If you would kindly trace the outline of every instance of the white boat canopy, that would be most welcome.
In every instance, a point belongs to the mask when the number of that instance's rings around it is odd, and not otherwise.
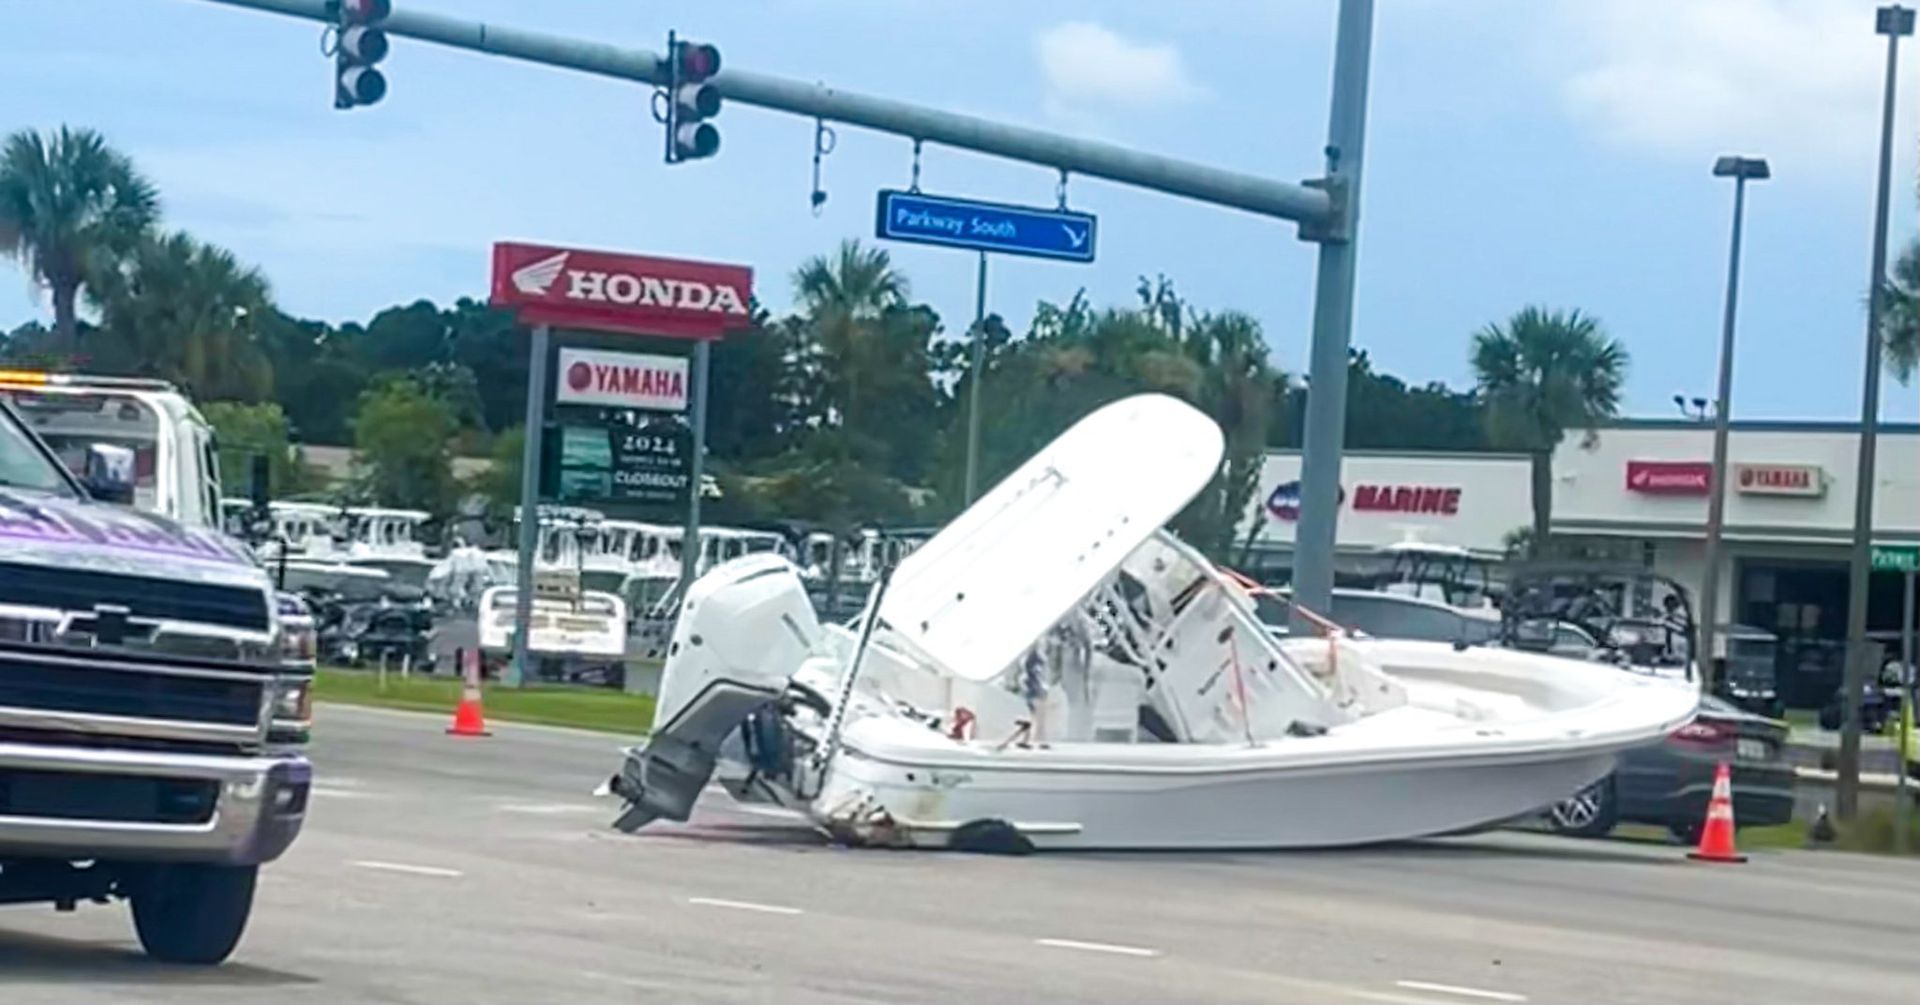
[[[1042,450],[900,563],[881,605],[881,620],[920,654],[962,678],[983,682],[1006,670],[1023,651],[1085,598],[1206,486],[1217,470],[1224,451],[1223,433],[1208,416],[1170,396],[1151,394],[1127,398],[1096,410]],[[1152,458],[1151,470],[1142,470],[1140,458]]]

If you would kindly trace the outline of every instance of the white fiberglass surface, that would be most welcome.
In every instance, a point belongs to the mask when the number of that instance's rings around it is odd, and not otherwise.
[[[1217,467],[1223,449],[1221,432],[1211,419],[1185,403],[1163,395],[1140,395],[1105,406],[1081,420],[900,563],[883,603],[882,618],[903,640],[955,674],[981,681],[999,674],[1202,489]]]

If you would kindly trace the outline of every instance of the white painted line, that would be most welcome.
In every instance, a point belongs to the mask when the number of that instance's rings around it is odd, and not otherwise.
[[[756,912],[783,915],[798,915],[804,913],[801,909],[789,907],[741,901],[699,897],[689,897],[686,902],[690,904]]]
[[[1513,1003],[1519,1003],[1529,1001],[1525,994],[1487,990],[1470,987],[1420,981],[1399,980],[1395,982],[1395,986],[1409,990],[1436,993],[1483,1000]]]
[[[805,816],[801,812],[783,807],[745,804],[729,807],[732,811],[755,815],[791,820],[801,819]]]
[[[601,815],[608,812],[607,807],[568,803],[506,803],[498,805],[498,809],[503,812],[532,815],[551,815],[582,814]]]
[[[1034,940],[1037,944],[1050,947],[1138,957],[1157,957],[1161,955],[1159,951],[1154,949],[1065,939],[1042,938]]]
[[[464,876],[461,871],[452,869],[368,860],[357,860],[348,863],[353,866],[367,869],[441,878],[458,878]]]
[[[315,786],[310,789],[310,795],[318,799],[325,800],[339,799],[344,800],[368,800],[379,801],[391,798],[382,793],[348,789],[338,789],[321,786]]]
[[[1345,994],[1354,998],[1383,1005],[1456,1005],[1451,1000],[1445,1001],[1430,997],[1420,997],[1388,992],[1357,989],[1343,989]]]

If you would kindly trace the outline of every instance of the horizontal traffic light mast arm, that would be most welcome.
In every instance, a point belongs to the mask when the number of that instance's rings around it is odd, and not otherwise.
[[[722,69],[711,81],[727,100],[859,126],[962,149],[1023,161],[1277,218],[1323,227],[1335,221],[1332,201],[1325,190],[1207,166],[1100,142],[1084,140],[775,76]],[[658,55],[652,52],[457,19],[441,15],[396,9],[380,26],[389,34],[600,75],[664,86]],[[325,0],[209,0],[216,3],[327,22]]]

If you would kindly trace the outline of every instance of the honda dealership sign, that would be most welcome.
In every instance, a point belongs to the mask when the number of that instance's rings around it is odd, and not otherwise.
[[[491,305],[514,310],[522,324],[708,339],[750,324],[751,270],[742,266],[515,243],[497,243],[493,250]]]
[[[1625,472],[1625,485],[1628,491],[1647,495],[1705,496],[1709,494],[1712,465],[1707,462],[1628,460]]]
[[[629,353],[564,347],[559,350],[554,401],[561,405],[582,405],[655,411],[685,411],[688,401],[688,360],[681,356]]]

